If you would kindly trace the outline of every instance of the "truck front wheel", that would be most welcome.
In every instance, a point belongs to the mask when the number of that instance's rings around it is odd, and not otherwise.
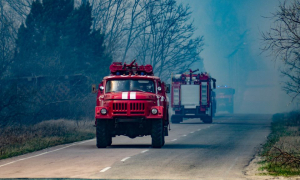
[[[162,119],[156,119],[158,120],[153,120],[152,123],[151,138],[152,136],[152,147],[155,148],[161,148],[164,144],[164,130],[163,123]]]
[[[109,142],[108,142],[107,125],[106,120],[97,119],[96,131],[96,135],[97,147],[100,148],[106,148]]]

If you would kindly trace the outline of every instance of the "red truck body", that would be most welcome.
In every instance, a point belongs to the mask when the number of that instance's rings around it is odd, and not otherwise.
[[[235,89],[232,88],[227,86],[218,86],[215,91],[216,95],[217,112],[228,111],[226,112],[233,113],[234,111],[234,99]]]
[[[166,93],[168,92],[170,87],[168,86],[157,77],[153,75],[152,65],[140,66],[133,62],[129,65],[118,62],[114,62],[110,67],[111,75],[104,78],[98,88],[96,105],[95,110],[95,122],[97,129],[97,147],[102,148],[111,145],[112,141],[112,137],[119,135],[124,135],[133,138],[140,136],[152,135],[152,147],[159,148],[164,145],[164,136],[168,135],[167,127],[169,123],[168,107],[169,105]]]
[[[172,123],[179,123],[183,121],[183,118],[199,118],[205,123],[212,123],[212,118],[215,112],[215,98],[214,100],[215,95],[212,89],[215,88],[215,84],[216,80],[212,78],[206,73],[192,74],[197,71],[190,70],[190,74],[178,74],[173,77],[172,78],[171,104],[171,105],[175,113],[172,115],[171,119]],[[213,87],[211,86],[213,81]]]

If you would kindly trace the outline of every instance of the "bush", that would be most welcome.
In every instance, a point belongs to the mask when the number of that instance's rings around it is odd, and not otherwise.
[[[266,144],[264,144],[261,154],[265,159],[263,168],[261,169],[266,169],[272,175],[282,175],[286,176],[293,175],[300,175],[300,116],[300,112],[292,112],[284,114],[275,114],[272,119],[271,128],[271,132],[269,136],[268,135],[268,140]]]

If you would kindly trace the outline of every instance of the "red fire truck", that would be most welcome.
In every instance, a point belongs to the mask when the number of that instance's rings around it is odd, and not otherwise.
[[[153,69],[151,65],[140,66],[134,61],[130,64],[115,62],[110,66],[111,75],[104,77],[98,88],[95,112],[95,121],[97,145],[98,148],[104,148],[112,144],[112,137],[123,135],[133,138],[140,136],[152,135],[152,147],[159,148],[163,146],[165,142],[165,136],[168,136],[168,128],[169,120],[168,107],[169,105],[166,93],[169,93],[170,85],[167,85],[153,74]]]
[[[212,123],[212,118],[214,115],[216,106],[215,99],[215,93],[211,90],[216,88],[216,79],[209,76],[210,75],[206,73],[192,74],[199,70],[198,69],[194,71],[190,70],[190,73],[178,74],[172,77],[171,105],[175,113],[171,117],[171,123],[179,123],[183,121],[183,118],[199,118],[205,123]],[[213,81],[213,88],[211,85]]]
[[[215,91],[216,95],[217,106],[218,112],[222,111],[226,111],[232,114],[234,111],[234,99],[235,89],[229,87],[225,85],[226,86],[218,86]]]

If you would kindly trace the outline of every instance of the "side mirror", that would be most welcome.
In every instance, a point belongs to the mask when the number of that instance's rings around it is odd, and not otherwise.
[[[170,84],[166,84],[166,93],[170,93]]]
[[[92,84],[92,92],[93,94],[97,93],[97,91],[96,84]]]
[[[216,79],[212,78],[213,84],[213,89],[216,89]]]

